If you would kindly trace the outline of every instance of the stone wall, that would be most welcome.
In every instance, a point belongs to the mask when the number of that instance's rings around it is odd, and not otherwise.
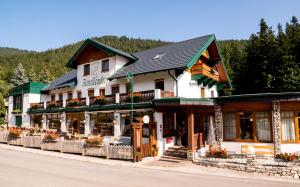
[[[279,160],[272,158],[255,158],[257,157],[251,155],[246,157],[236,158],[225,159],[221,158],[200,158],[194,161],[194,163],[200,165],[208,167],[210,167],[225,168],[234,170],[247,172],[256,174],[260,175],[281,176],[292,178],[299,179],[300,175],[300,162],[298,161],[284,162],[286,161]]]

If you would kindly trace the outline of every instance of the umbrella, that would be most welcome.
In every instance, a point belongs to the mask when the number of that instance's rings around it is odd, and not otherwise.
[[[208,133],[207,137],[207,141],[208,145],[216,145],[216,141],[215,132],[213,125],[213,121],[211,116],[208,118],[210,118],[209,125]]]

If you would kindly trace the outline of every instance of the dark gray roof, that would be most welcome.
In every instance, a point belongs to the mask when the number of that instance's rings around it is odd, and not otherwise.
[[[43,91],[47,91],[60,88],[66,87],[70,87],[75,85],[77,81],[77,70],[75,69],[71,71],[62,76],[55,80],[47,87],[43,89]]]
[[[118,78],[126,76],[128,72],[130,72],[136,75],[145,73],[154,72],[179,68],[183,68],[187,66],[188,62],[201,50],[214,35],[208,35],[172,44],[135,53],[133,55],[139,59],[135,62],[125,66],[120,69],[109,78],[111,79]]]

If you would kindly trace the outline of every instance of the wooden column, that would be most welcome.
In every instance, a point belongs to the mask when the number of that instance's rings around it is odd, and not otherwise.
[[[142,151],[142,124],[140,123],[135,123],[132,125],[133,131],[133,138],[132,136],[133,142],[133,161],[136,162],[141,160],[142,159],[141,155]]]
[[[187,121],[188,125],[187,123],[188,135],[188,149],[189,151],[193,151],[195,150],[194,143],[195,139],[194,141],[194,115],[191,109],[189,107],[188,112],[188,121],[187,119],[188,123]]]

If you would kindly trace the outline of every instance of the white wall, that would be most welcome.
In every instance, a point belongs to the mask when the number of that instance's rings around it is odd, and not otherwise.
[[[300,144],[295,143],[291,144],[285,143],[286,144],[281,144],[281,152],[284,153],[300,153]]]
[[[178,93],[179,97],[192,98],[201,98],[201,89],[203,86],[203,84],[198,85],[197,82],[197,81],[191,79],[191,73],[187,71],[183,71],[185,72],[179,76],[178,79]],[[208,86],[204,87],[205,89],[205,98],[210,98],[211,96],[211,92],[213,89],[214,93],[214,97],[217,97],[218,95],[217,88],[215,84],[212,88],[208,88]]]
[[[13,108],[13,96],[9,96],[8,105],[8,126],[10,127],[15,126],[15,122],[16,123],[14,114],[12,114]]]
[[[226,142],[222,142],[222,148],[224,148],[231,154],[235,153],[236,154],[241,154],[242,146],[243,145],[260,146],[272,146],[275,144],[271,143],[261,143],[245,142],[232,142],[224,141]]]

